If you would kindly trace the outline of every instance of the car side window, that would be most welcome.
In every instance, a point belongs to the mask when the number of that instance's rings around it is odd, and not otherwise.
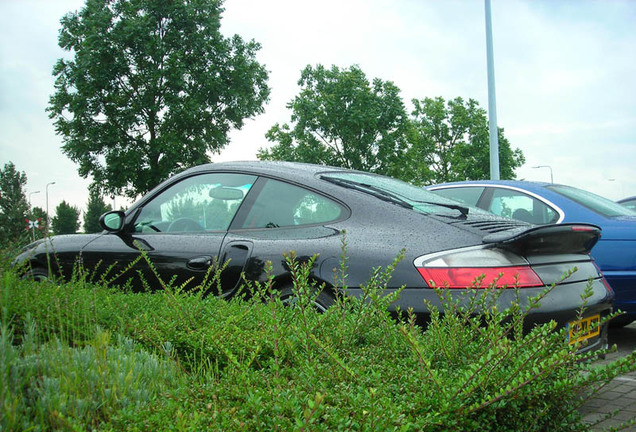
[[[473,207],[477,207],[477,204],[485,188],[486,187],[452,187],[450,188],[440,189],[434,190],[434,194],[435,193],[446,198],[461,202],[468,205]]]
[[[298,186],[271,179],[267,179],[265,184],[253,204],[243,223],[240,228],[273,228],[317,224],[339,219],[344,213],[345,209],[338,203],[324,196]]]
[[[558,219],[558,213],[553,209],[540,200],[522,192],[514,190],[499,188],[495,188],[493,194],[489,209],[488,210],[493,213],[498,215],[539,225],[553,223]]]
[[[250,189],[256,180],[256,176],[228,173],[198,174],[174,184],[144,205],[135,222],[135,231],[148,233],[167,232],[173,233],[186,232],[198,232],[227,230],[239,207]]]

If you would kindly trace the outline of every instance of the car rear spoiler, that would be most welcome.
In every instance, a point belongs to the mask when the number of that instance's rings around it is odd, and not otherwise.
[[[562,254],[567,253],[584,254],[588,253],[601,237],[601,227],[589,224],[560,224],[556,225],[549,225],[537,226],[529,229],[521,228],[490,234],[483,238],[483,244],[497,244],[508,249],[526,255]]]

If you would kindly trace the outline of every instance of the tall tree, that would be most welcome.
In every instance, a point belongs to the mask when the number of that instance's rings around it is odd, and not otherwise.
[[[86,0],[85,7],[77,13],[70,13],[62,18],[59,46],[73,53],[73,59],[59,59],[52,72],[56,77],[55,92],[50,99],[48,110],[57,131],[63,138],[63,152],[78,165],[81,177],[93,176],[94,186],[107,195],[122,194],[132,198],[146,192],[158,183],[183,168],[210,161],[207,153],[220,151],[227,143],[229,129],[242,127],[244,119],[262,112],[269,95],[266,68],[254,59],[260,45],[253,41],[245,42],[237,35],[226,39],[220,32],[222,0]]]
[[[25,234],[27,226],[25,219],[29,207],[24,189],[26,186],[27,178],[25,173],[17,171],[15,165],[11,162],[7,162],[0,172],[0,247],[4,247],[19,240]]]
[[[80,217],[80,210],[63,200],[56,208],[56,215],[52,218],[51,223],[52,230],[55,235],[66,234],[73,234],[78,231],[80,224],[79,215]]]
[[[441,97],[413,101],[414,106],[409,133],[409,149],[405,162],[408,168],[404,171],[406,180],[421,184],[427,184],[453,181],[486,179],[490,177],[489,132],[486,112],[475,100],[469,99],[466,103],[462,98],[446,101]],[[516,178],[515,170],[526,162],[521,150],[511,148],[510,144],[503,134],[503,128],[498,128],[499,146],[500,178],[505,179],[512,179]]]
[[[267,133],[267,139],[275,144],[269,149],[259,149],[258,159],[300,161],[346,167],[396,176],[401,170],[402,156],[406,147],[405,133],[407,125],[407,114],[398,88],[391,82],[374,79],[371,84],[360,68],[355,66],[342,70],[335,66],[329,69],[319,65],[315,67],[308,66],[303,70],[299,81],[300,93],[287,106],[292,112],[291,118],[292,126],[275,124]]]
[[[113,209],[111,206],[105,203],[103,198],[96,189],[91,189],[89,193],[89,199],[87,205],[87,209],[84,215],[84,223],[83,225],[85,233],[97,233],[102,231],[101,225],[99,223],[99,219],[102,214]]]

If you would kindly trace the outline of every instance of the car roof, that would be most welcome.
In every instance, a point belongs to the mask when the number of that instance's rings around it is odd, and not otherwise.
[[[315,164],[296,162],[274,161],[233,161],[229,162],[220,162],[201,165],[186,170],[182,174],[189,174],[199,172],[226,170],[233,171],[249,171],[255,174],[263,175],[282,176],[286,177],[290,176],[298,180],[315,178],[315,174],[328,172],[353,171],[349,169]]]
[[[478,180],[475,181],[450,182],[428,186],[427,189],[431,190],[442,189],[449,189],[461,187],[486,187],[488,186],[521,190],[537,199],[557,211],[561,215],[557,223],[566,222],[587,222],[602,226],[604,233],[608,233],[611,226],[622,226],[626,224],[634,225],[634,220],[630,220],[613,218],[609,218],[595,211],[571,198],[552,189],[551,186],[566,188],[579,189],[572,186],[554,183],[517,180]],[[607,234],[606,238],[610,238]]]
[[[555,184],[553,183],[536,181],[516,180],[469,180],[467,181],[449,182],[436,184],[428,186],[428,188],[435,188],[445,186],[473,185],[502,185],[513,186],[523,188],[541,188],[547,186]]]

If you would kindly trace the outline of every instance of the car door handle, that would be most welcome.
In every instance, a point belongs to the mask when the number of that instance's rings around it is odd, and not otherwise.
[[[190,259],[187,263],[187,267],[193,270],[205,270],[212,265],[213,259],[211,256],[201,256]]]

